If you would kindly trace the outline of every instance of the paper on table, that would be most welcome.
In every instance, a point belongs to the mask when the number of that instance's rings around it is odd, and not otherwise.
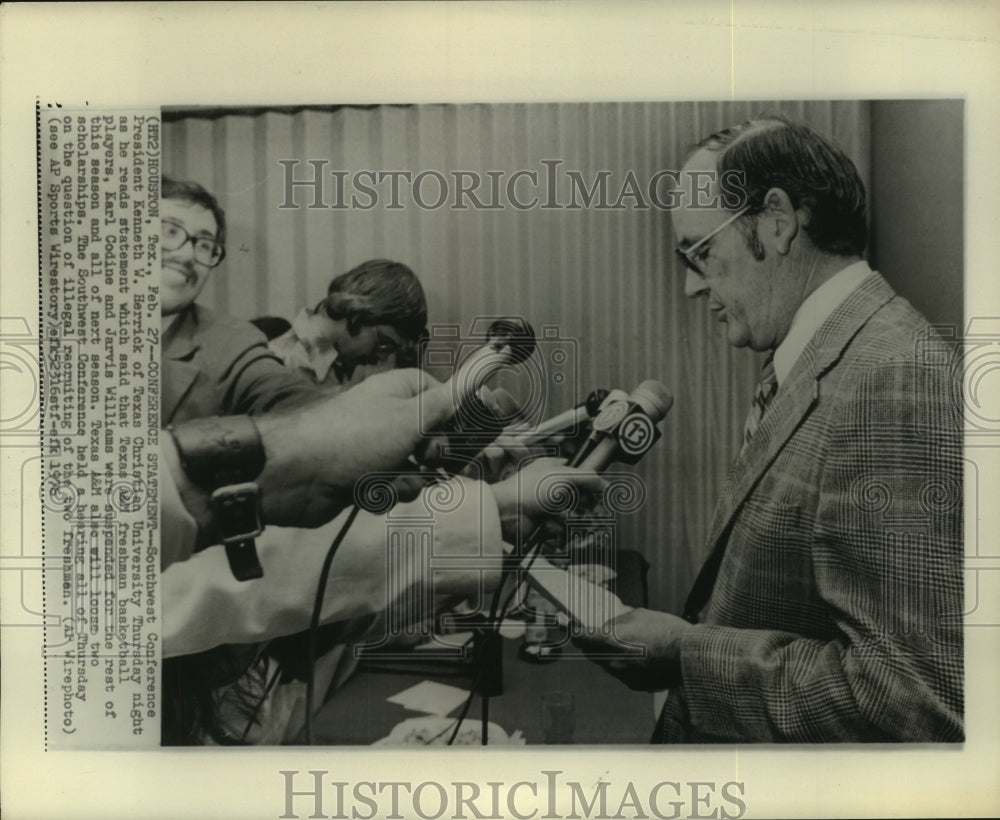
[[[547,598],[556,604],[574,620],[592,632],[604,629],[611,621],[632,610],[608,589],[583,577],[569,573],[549,563],[544,558],[538,557],[531,566],[529,583]]]
[[[468,692],[459,688],[427,680],[425,680],[388,698],[389,702],[395,703],[411,710],[434,715],[445,716],[466,700]]]

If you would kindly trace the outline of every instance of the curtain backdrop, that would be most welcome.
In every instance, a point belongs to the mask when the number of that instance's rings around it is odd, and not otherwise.
[[[387,170],[436,171],[446,176],[454,198],[453,170],[476,171],[484,180],[477,196],[488,204],[487,171],[502,173],[503,186],[519,168],[546,177],[544,161],[558,160],[556,202],[569,201],[566,170],[579,171],[588,188],[604,169],[613,203],[631,170],[642,188],[658,169],[678,169],[699,137],[764,112],[778,112],[809,123],[832,138],[853,158],[867,185],[869,173],[869,105],[862,102],[672,103],[445,105],[165,111],[163,169],[172,176],[198,181],[218,195],[229,219],[228,258],[212,276],[201,302],[236,316],[280,315],[287,318],[321,298],[330,279],[368,258],[383,257],[405,262],[418,274],[427,292],[431,323],[467,328],[476,315],[522,314],[539,331],[549,329],[539,355],[566,377],[548,385],[544,404],[552,413],[567,408],[597,387],[631,389],[644,379],[659,378],[676,394],[675,406],[661,427],[664,437],[635,470],[648,487],[644,508],[618,520],[618,544],[641,551],[650,563],[651,605],[677,611],[700,564],[714,501],[733,457],[761,361],[756,355],[727,347],[722,329],[708,318],[703,304],[683,298],[683,272],[674,259],[668,214],[658,209],[636,209],[634,199],[624,199],[625,209],[545,208],[545,190],[522,179],[514,193],[523,201],[538,193],[540,206],[523,211],[509,205],[493,210],[416,207],[406,184],[400,186],[399,209],[387,208],[388,183],[378,186],[383,198],[370,210],[304,207],[314,202],[312,191],[299,187],[294,194],[301,207],[283,209],[286,172],[278,160],[298,160],[297,179],[312,175],[308,159],[327,160],[324,200],[335,202],[332,171]],[[425,204],[438,198],[434,178],[420,187]],[[510,386],[512,392],[536,389],[528,383]]]

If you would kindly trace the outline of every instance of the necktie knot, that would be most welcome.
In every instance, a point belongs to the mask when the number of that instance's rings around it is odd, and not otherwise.
[[[773,362],[773,352],[767,358],[762,368],[760,378],[755,388],[752,404],[744,427],[743,446],[744,450],[759,427],[765,411],[777,392],[778,385]]]

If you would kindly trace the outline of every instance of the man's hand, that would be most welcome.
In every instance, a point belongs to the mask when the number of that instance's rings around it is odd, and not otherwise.
[[[574,500],[582,498],[589,494],[600,494],[606,484],[596,473],[568,467],[563,459],[553,458],[540,458],[525,465],[513,476],[491,486],[500,514],[504,538],[509,541],[520,531],[526,533],[543,520],[563,518],[574,510]]]
[[[463,476],[492,483],[504,480],[517,473],[520,466],[539,457],[541,453],[539,448],[533,449],[526,445],[515,435],[501,434],[496,440],[484,448],[462,472]]]
[[[682,634],[693,626],[679,617],[667,613],[639,608],[620,616],[613,621],[610,636],[599,632],[575,637],[574,642],[584,653],[631,689],[645,691],[658,691],[677,684],[680,679],[680,646]],[[641,656],[636,654],[636,646],[645,650]]]
[[[352,501],[354,484],[367,473],[402,470],[426,430],[440,427],[455,411],[453,392],[427,374],[416,370],[396,370],[371,376],[355,388],[331,397],[324,397],[287,413],[260,416],[255,418],[263,440],[267,461],[260,479],[265,522],[276,525],[310,527],[325,523]]]

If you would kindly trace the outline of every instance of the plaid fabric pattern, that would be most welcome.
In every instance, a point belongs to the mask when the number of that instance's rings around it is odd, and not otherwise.
[[[746,448],[757,429],[765,411],[777,392],[778,385],[773,362],[773,351],[767,358],[762,368],[760,379],[755,387],[752,403],[744,428],[743,441],[741,453],[745,452]]]
[[[961,371],[939,353],[946,344],[932,335],[926,321],[877,274],[872,275],[832,314],[810,342],[772,402],[742,456],[735,461],[714,513],[706,564],[689,597],[685,613],[699,624],[685,635],[681,650],[681,683],[671,691],[653,737],[656,742],[702,742],[963,741]],[[935,343],[936,357],[922,354],[922,340]]]

